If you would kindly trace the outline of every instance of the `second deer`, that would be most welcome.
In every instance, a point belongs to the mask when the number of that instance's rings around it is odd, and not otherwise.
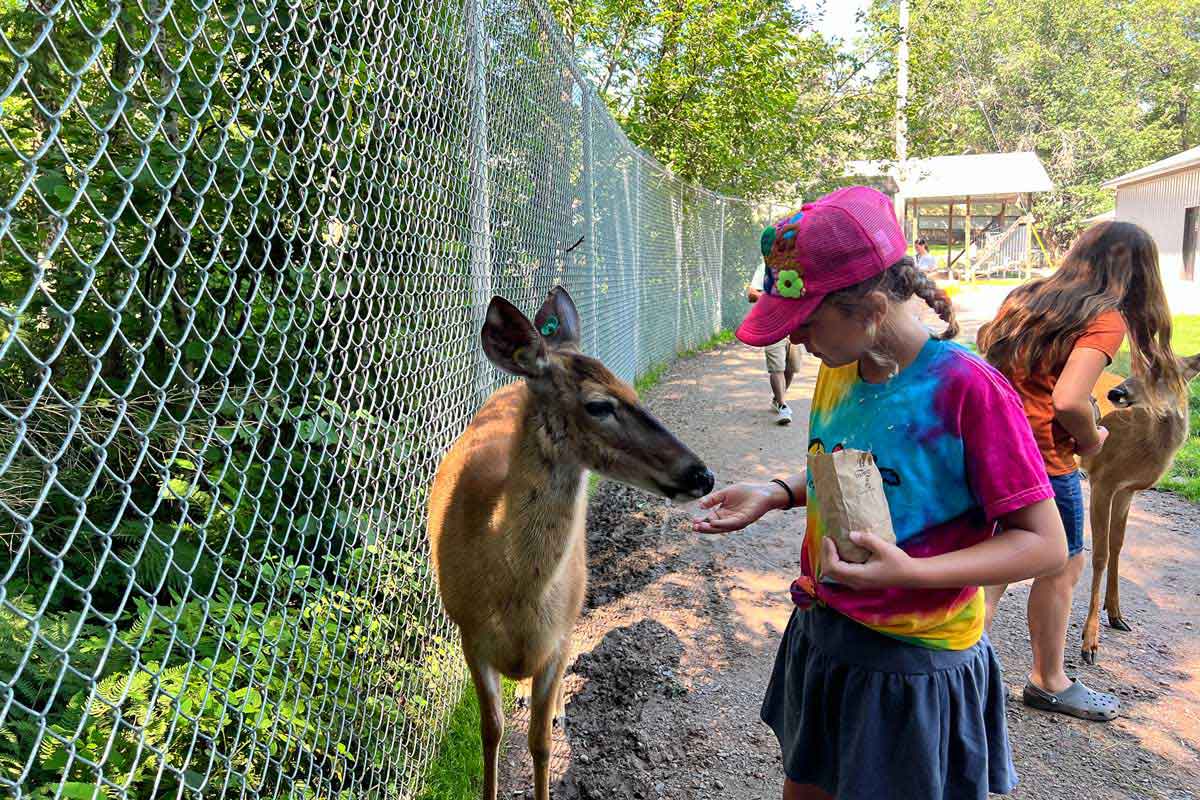
[[[710,491],[715,479],[703,463],[640,404],[634,391],[596,360],[578,352],[580,324],[575,306],[564,288],[554,288],[532,322],[503,298],[492,298],[482,333],[483,350],[495,366],[524,380],[495,391],[443,459],[430,492],[429,529],[442,601],[449,617],[457,624],[481,710],[485,800],[497,798],[497,761],[503,726],[499,676],[532,680],[529,749],[533,760],[536,800],[548,800],[551,719],[561,711],[561,682],[570,649],[571,630],[583,606],[587,573],[585,532],[588,470],[669,498],[696,499]]]
[[[1092,579],[1089,609],[1084,628],[1081,653],[1084,663],[1095,664],[1099,647],[1099,620],[1100,586],[1107,568],[1108,576],[1103,605],[1111,628],[1124,631],[1132,630],[1121,615],[1119,599],[1119,556],[1124,542],[1127,519],[1134,493],[1155,485],[1167,472],[1175,455],[1188,438],[1189,410],[1187,393],[1172,399],[1160,413],[1146,404],[1147,388],[1136,376],[1123,381],[1107,372],[1097,386],[1102,416],[1098,423],[1108,429],[1109,437],[1098,455],[1081,461],[1090,485],[1090,518],[1092,534]],[[1200,373],[1200,354],[1182,360],[1185,379],[1190,382]]]

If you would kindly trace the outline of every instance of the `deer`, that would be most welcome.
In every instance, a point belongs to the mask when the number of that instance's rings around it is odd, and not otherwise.
[[[1084,663],[1095,665],[1100,640],[1099,625],[1100,587],[1107,571],[1104,604],[1109,627],[1126,632],[1133,630],[1121,614],[1119,598],[1119,555],[1124,543],[1127,520],[1132,500],[1136,492],[1152,487],[1167,473],[1175,455],[1189,436],[1189,412],[1187,392],[1171,398],[1161,412],[1146,404],[1147,388],[1140,377],[1124,379],[1106,372],[1102,374],[1093,401],[1098,423],[1110,432],[1098,455],[1079,459],[1090,483],[1090,519],[1092,534],[1092,576],[1089,608],[1082,635],[1081,655]],[[1185,380],[1190,383],[1200,372],[1200,353],[1182,360]]]
[[[443,457],[433,480],[428,502],[428,530],[434,567],[445,612],[460,631],[461,646],[479,700],[484,767],[483,800],[496,800],[498,755],[504,726],[500,677],[531,682],[528,746],[534,768],[535,800],[548,800],[551,727],[563,716],[562,682],[573,628],[582,610],[587,580],[585,520],[590,471],[673,500],[695,500],[711,491],[715,478],[706,465],[641,404],[635,391],[597,360],[580,352],[580,317],[568,292],[560,285],[551,291],[532,321],[503,297],[492,297],[481,333],[482,348],[491,364],[521,379],[494,392]]]

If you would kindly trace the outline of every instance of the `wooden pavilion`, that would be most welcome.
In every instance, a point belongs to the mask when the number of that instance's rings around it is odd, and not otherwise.
[[[923,237],[935,251],[944,248],[944,270],[949,276],[959,275],[966,278],[1016,272],[1027,273],[1036,266],[1044,266],[1045,258],[1031,211],[1034,194],[1054,188],[1036,152],[1018,152],[936,157],[910,160],[899,166],[894,162],[851,162],[846,170],[848,177],[876,183],[886,176],[896,188],[893,196],[909,242]]]

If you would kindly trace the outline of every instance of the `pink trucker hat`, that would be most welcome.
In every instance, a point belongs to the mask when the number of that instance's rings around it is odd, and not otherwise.
[[[736,331],[737,338],[750,346],[768,346],[780,341],[805,322],[829,293],[854,285],[886,270],[906,255],[907,245],[889,198],[877,190],[862,185],[835,190],[763,230],[761,244],[765,265],[763,293]]]

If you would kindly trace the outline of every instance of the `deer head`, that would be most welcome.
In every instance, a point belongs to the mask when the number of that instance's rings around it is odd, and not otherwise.
[[[1107,393],[1108,401],[1118,408],[1126,408],[1146,402],[1147,398],[1146,389],[1143,380],[1139,377],[1130,377]],[[1180,359],[1185,381],[1190,383],[1200,372],[1200,353],[1187,358]]]
[[[600,361],[579,352],[580,324],[577,308],[564,288],[554,288],[531,323],[513,304],[498,296],[491,300],[482,334],[483,349],[490,361],[502,370],[525,379],[532,396],[543,447],[551,458],[571,461],[613,479],[673,499],[698,498],[711,490],[715,479],[703,462],[670,432],[639,402],[633,389],[610,372]]]

